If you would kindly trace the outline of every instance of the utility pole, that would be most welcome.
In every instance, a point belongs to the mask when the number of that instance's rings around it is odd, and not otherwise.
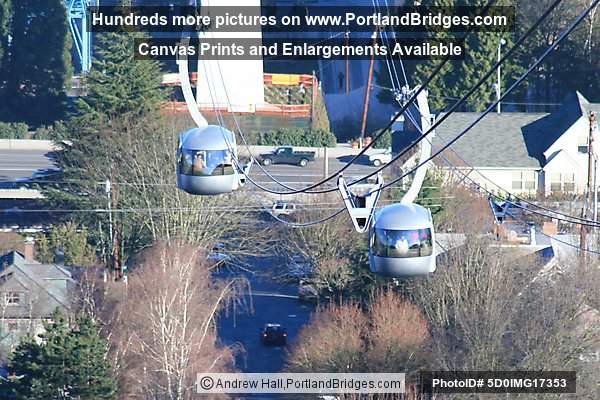
[[[595,222],[597,222],[598,210],[598,199],[597,176],[597,156],[594,150],[595,137],[597,126],[596,116],[594,112],[590,112],[589,117],[590,128],[589,131],[589,152],[590,156],[593,160],[593,194],[592,198],[593,206],[593,218]]]
[[[375,52],[373,51],[370,61],[368,73],[367,83],[365,91],[364,105],[363,110],[362,122],[360,138],[360,146],[362,149],[364,141],[366,126],[367,115],[368,113],[370,93],[372,85],[372,79],[374,64]],[[377,42],[377,37],[378,27],[376,27],[373,33],[372,38],[372,47],[374,48]]]
[[[589,117],[589,125],[588,152],[588,203],[587,203],[590,207],[593,203],[594,195],[593,193],[595,189],[593,183],[594,173],[593,169],[594,159],[593,138],[594,128],[596,120],[594,112],[590,112]]]
[[[497,75],[496,92],[498,104],[497,105],[497,113],[500,114],[501,112],[501,105],[500,101],[501,95],[501,65],[499,64],[497,70]],[[497,51],[497,59],[498,63],[500,63],[501,59],[501,48],[506,44],[506,40],[502,37],[499,42],[498,48]]]
[[[109,254],[112,254],[113,234],[113,230],[112,211],[111,213],[112,207],[111,184],[111,182],[108,178],[104,183],[105,188],[105,192],[107,196],[107,206],[109,221]]]
[[[345,63],[345,90],[346,94],[348,94],[350,90],[349,69],[349,57],[347,53]],[[349,46],[350,31],[346,31],[345,36],[345,46]]]
[[[593,207],[594,213],[594,220],[597,216],[597,191],[595,179],[595,158],[593,142],[594,142],[594,134],[596,123],[596,117],[594,113],[590,111],[589,116],[589,126],[588,149],[588,171],[587,194],[582,211],[582,218],[590,219],[589,211],[590,207]],[[580,230],[580,246],[584,251],[583,258],[585,261],[586,257],[585,250],[588,250],[587,241],[587,233],[588,227],[584,225],[581,225]]]

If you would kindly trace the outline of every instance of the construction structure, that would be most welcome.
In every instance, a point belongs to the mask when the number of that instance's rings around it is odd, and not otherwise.
[[[78,62],[78,68],[74,69],[79,73],[85,74],[91,69],[92,59],[92,33],[88,30],[87,11],[88,8],[98,6],[99,0],[65,0],[65,4],[67,12],[67,18],[69,27],[71,34],[73,46],[73,53]]]

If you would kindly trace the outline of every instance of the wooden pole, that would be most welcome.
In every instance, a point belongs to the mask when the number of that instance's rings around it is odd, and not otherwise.
[[[590,111],[589,118],[589,126],[588,149],[588,171],[587,196],[582,211],[582,218],[590,219],[589,210],[594,201],[594,193],[595,189],[593,182],[594,171],[593,170],[593,135],[596,118],[594,113]],[[588,227],[582,224],[580,227],[580,247],[582,250],[582,259],[584,262],[584,266],[587,258],[586,250],[588,250],[587,239]]]
[[[349,71],[349,57],[350,56],[346,55],[345,68],[345,84],[346,94],[348,94],[350,90]],[[346,46],[349,46],[349,32],[346,32],[345,36],[346,40]]]
[[[360,147],[363,146],[365,134],[369,103],[370,93],[372,85],[372,79],[374,64],[375,52],[373,51],[370,61],[368,73],[367,86],[366,84],[364,103],[362,121],[361,131],[360,136]],[[373,38],[372,47],[374,48],[376,44],[377,40],[377,36],[378,28],[376,27],[372,37]]]

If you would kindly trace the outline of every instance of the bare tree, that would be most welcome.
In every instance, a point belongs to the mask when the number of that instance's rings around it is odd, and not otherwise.
[[[340,258],[347,257],[349,253],[360,247],[364,240],[361,236],[354,231],[345,211],[339,215],[323,223],[301,228],[281,226],[282,232],[280,237],[285,238],[285,250],[303,255],[317,262],[322,259],[329,258]],[[297,223],[303,223],[324,219],[345,207],[338,193],[322,195],[314,195],[307,199],[297,217]]]
[[[600,317],[596,317],[595,322],[586,324],[584,316],[595,315],[588,304],[588,298],[574,274],[556,265],[548,272],[536,256],[514,258],[514,249],[495,246],[484,237],[469,235],[464,246],[445,254],[435,275],[420,282],[412,293],[414,299],[426,316],[431,334],[432,368],[446,370],[574,370],[584,375],[591,365],[582,361],[582,356],[600,348]],[[591,389],[589,379],[578,391],[578,398],[588,398],[597,387]],[[485,394],[462,395],[458,398],[486,399]],[[519,399],[536,399],[538,395],[518,395]],[[546,396],[542,398],[571,398],[567,395]]]
[[[493,370],[505,363],[506,358],[511,356],[505,350],[505,338],[511,331],[510,321],[514,320],[516,309],[516,299],[521,285],[515,284],[516,276],[510,272],[511,266],[506,262],[505,257],[498,248],[490,248],[486,239],[472,235],[467,238],[465,245],[456,250],[447,253],[436,274],[418,283],[413,292],[414,299],[420,306],[429,321],[433,348],[440,368],[451,370],[459,369],[478,370]]]
[[[209,276],[209,267],[199,251],[193,247],[179,242],[165,243],[155,245],[147,252],[143,265],[130,276],[125,299],[118,304],[110,329],[120,371],[124,398],[183,400],[193,398],[196,374],[203,372],[224,372],[233,369],[233,353],[231,348],[217,346],[215,322],[220,311],[233,302],[241,283],[237,278],[226,282],[214,280]]]
[[[252,196],[238,192],[220,196],[192,196],[178,189],[176,185],[176,157],[178,128],[166,119],[146,118],[143,122],[122,117],[101,123],[93,133],[99,137],[97,146],[93,148],[86,144],[73,143],[75,147],[61,155],[61,164],[67,166],[69,171],[80,171],[78,176],[67,176],[69,193],[82,193],[86,196],[75,196],[76,202],[73,206],[106,210],[110,201],[114,237],[114,245],[110,245],[108,238],[108,213],[77,214],[90,230],[98,228],[105,248],[115,247],[114,254],[121,265],[129,258],[157,241],[181,238],[208,249],[217,242],[226,240],[229,253],[235,255],[259,254],[269,248],[271,235],[260,233],[269,228],[258,222],[258,205]],[[59,202],[61,208],[73,200],[73,196],[65,198],[65,190],[59,191],[48,189],[49,196]],[[102,182],[111,181],[110,193],[108,197]]]
[[[368,321],[358,305],[354,303],[340,305],[330,305],[320,309],[314,314],[309,325],[303,328],[298,337],[297,342],[292,351],[288,360],[288,368],[294,372],[357,372],[364,369],[364,346],[363,335],[366,330]]]
[[[413,372],[427,363],[425,351],[429,338],[427,323],[418,307],[402,299],[390,289],[374,297],[373,301],[369,306],[369,319],[370,327],[367,333],[368,341],[368,350],[366,354],[369,370],[373,372],[391,372],[402,371]]]
[[[381,372],[412,371],[423,365],[424,358],[422,353],[426,346],[429,336],[426,321],[416,306],[402,299],[393,290],[389,289],[375,295],[366,311],[353,302],[338,305],[332,304],[318,310],[310,324],[303,329],[289,359],[290,369],[312,372],[330,370],[349,372]]]
[[[314,271],[314,276],[312,280],[319,291],[325,291],[329,293],[341,293],[350,283],[352,279],[352,273],[349,267],[349,260],[343,259],[326,258],[319,261]]]

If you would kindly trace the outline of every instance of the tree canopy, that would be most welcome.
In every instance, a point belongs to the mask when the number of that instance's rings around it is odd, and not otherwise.
[[[65,88],[71,77],[72,72],[70,52],[71,44],[65,6],[62,0],[21,0],[14,2],[3,0],[0,3],[0,65],[2,65],[3,87],[2,94],[4,99],[0,119],[7,121],[22,121],[32,125],[48,124],[64,117],[66,109],[66,99]],[[5,17],[6,10],[10,10],[10,18]]]
[[[89,316],[81,316],[74,327],[69,327],[67,319],[57,310],[52,317],[52,322],[46,324],[44,333],[40,335],[41,342],[32,337],[25,338],[14,351],[8,366],[9,382],[2,385],[18,400],[40,400],[70,398],[77,398],[81,400],[108,400],[116,398],[116,382],[112,374],[111,367],[106,359],[107,343],[99,337],[97,327]]]

